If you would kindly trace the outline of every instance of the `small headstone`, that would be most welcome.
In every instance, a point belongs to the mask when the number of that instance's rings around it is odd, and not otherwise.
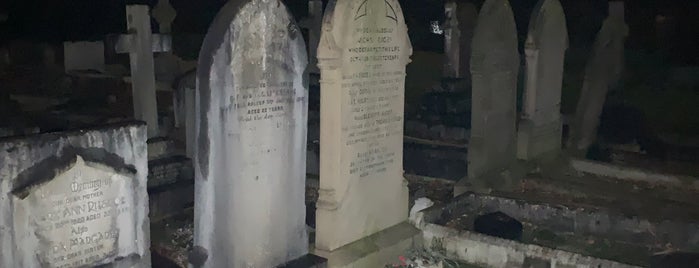
[[[473,40],[471,61],[472,91],[471,137],[469,141],[468,156],[468,170],[469,178],[478,178],[489,172],[495,172],[508,167],[516,160],[516,102],[517,80],[519,65],[519,55],[517,49],[517,33],[514,19],[510,5],[507,0],[487,0],[483,5],[479,14]]]
[[[219,12],[207,34],[199,57],[196,114],[197,118],[195,156],[195,234],[194,245],[203,249],[207,256],[202,267],[274,267],[306,254],[309,250],[305,222],[305,191],[307,100],[306,48],[300,31],[284,4],[278,0],[254,0],[250,1],[230,1]]]
[[[90,70],[104,72],[105,68],[104,42],[100,41],[94,42],[81,41],[83,42],[63,42],[64,50],[64,64],[65,72],[68,73],[72,71],[83,71]]]
[[[585,77],[576,109],[575,116],[571,125],[571,132],[568,144],[569,149],[584,156],[586,150],[595,142],[601,115],[608,91],[620,80],[623,68],[625,40],[628,34],[628,27],[623,16],[623,2],[619,1],[609,2],[610,8],[609,16],[605,19],[593,45],[593,49],[586,66]]]
[[[102,265],[117,267],[150,267],[150,243],[146,185],[146,127],[139,124],[110,126],[77,132],[62,132],[25,137],[0,139],[0,232],[0,267],[90,267]]]
[[[340,0],[329,2],[323,22],[323,31],[318,51],[319,64],[322,78],[321,91],[320,187],[316,218],[316,249],[331,251],[407,220],[408,212],[408,190],[403,174],[403,131],[405,72],[412,50],[401,8],[397,0],[367,0],[359,1]]]
[[[559,0],[540,0],[534,9],[529,25],[529,31],[525,45],[526,65],[526,80],[522,115],[522,119],[519,124],[518,135],[518,158],[526,160],[535,158],[545,153],[561,150],[562,126],[560,110],[562,81],[563,75],[565,51],[568,46],[568,40],[565,16]]]

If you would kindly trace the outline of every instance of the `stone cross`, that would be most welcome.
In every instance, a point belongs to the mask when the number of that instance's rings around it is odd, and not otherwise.
[[[206,36],[199,56],[195,111],[196,117],[195,136],[195,233],[194,244],[203,254],[197,259],[205,259],[202,267],[275,267],[309,252],[305,221],[305,184],[308,89],[306,48],[302,34],[284,4],[279,0],[253,0],[249,1],[230,1],[220,10]]]
[[[309,64],[309,72],[319,74],[317,54],[317,50],[320,38],[323,15],[323,5],[322,1],[318,0],[308,0],[308,8],[309,16],[300,22],[300,27],[308,30],[308,38],[309,42],[308,46]]]
[[[543,154],[560,150],[562,135],[562,126],[560,110],[561,94],[565,52],[568,46],[568,39],[565,16],[559,0],[540,0],[535,7],[529,23],[529,31],[525,44],[526,66],[526,80],[522,115],[518,130],[518,158],[526,160],[537,158]]]
[[[481,8],[474,34],[473,40],[471,61],[472,87],[472,105],[471,136],[468,147],[468,179],[476,179],[492,172],[498,172],[511,166],[516,158],[516,105],[517,79],[520,62],[517,47],[517,35],[515,23],[509,1],[505,0],[486,0]]]
[[[158,135],[158,122],[155,77],[154,62],[153,53],[169,51],[171,46],[171,37],[163,35],[156,35],[151,33],[151,27],[149,9],[147,5],[127,5],[126,8],[128,34],[121,35],[116,45],[116,49],[117,53],[129,53],[131,69],[131,79],[133,94],[134,116],[137,120],[141,120],[146,122],[148,126],[148,136],[153,137]]]
[[[454,0],[451,0],[445,3],[445,25],[444,29],[445,49],[446,60],[444,70],[444,77],[457,78],[465,79],[470,83],[470,75],[469,64],[471,52],[471,44],[473,35],[473,31],[475,27],[478,14],[477,10],[474,4],[469,2],[465,3],[458,3]]]
[[[568,147],[574,155],[584,156],[587,150],[595,141],[601,115],[608,91],[620,80],[623,68],[624,56],[624,44],[629,31],[623,16],[623,2],[610,2],[610,9],[609,16],[605,19],[593,45],[593,50],[586,66],[585,75],[581,92],[576,108],[576,112],[571,125],[571,133],[568,143]]]
[[[152,12],[154,17],[158,23],[159,27],[159,32],[162,34],[171,33],[171,26],[176,16],[176,11],[171,5],[169,0],[159,0],[157,5],[154,8]]]
[[[405,73],[412,49],[402,11],[398,0],[366,0],[360,1],[338,0],[329,2],[323,24],[321,42],[318,49],[319,66],[321,70],[321,116],[320,145],[320,186],[316,217],[316,249],[329,252],[405,221],[408,213],[408,193],[403,174],[403,136]]]

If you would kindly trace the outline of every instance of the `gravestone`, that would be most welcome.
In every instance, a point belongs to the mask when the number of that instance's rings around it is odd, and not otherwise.
[[[568,40],[565,16],[559,0],[540,0],[535,7],[530,20],[529,31],[525,44],[526,66],[526,76],[525,91],[523,99],[523,109],[518,130],[518,158],[526,160],[533,159],[547,153],[560,150],[562,135],[562,125],[560,109],[562,80],[563,75],[565,51],[568,46]]]
[[[280,0],[229,1],[217,15],[205,38],[199,58],[197,81],[195,143],[195,246],[200,249],[196,259],[205,259],[204,267],[274,267],[308,253],[308,241],[305,224],[305,169],[307,102],[306,48],[300,30]]]
[[[66,73],[73,71],[93,70],[103,72],[105,71],[104,43],[101,41],[93,42],[84,41],[80,42],[63,42],[64,50],[64,68]]]
[[[609,2],[609,16],[605,19],[593,45],[592,51],[586,66],[585,75],[580,95],[571,127],[571,133],[568,146],[572,153],[583,156],[587,150],[595,141],[602,111],[609,89],[619,82],[623,68],[624,56],[624,43],[629,31],[624,19],[624,6],[622,1]]]
[[[159,35],[153,35],[151,32],[151,25],[148,5],[127,5],[126,10],[128,34],[121,35],[116,46],[117,53],[129,53],[131,72],[131,76],[134,116],[137,120],[141,120],[146,122],[148,126],[148,133],[149,137],[154,137],[158,135],[158,120],[156,94],[155,74],[153,52],[162,52],[170,50],[171,40],[169,36]]]
[[[320,185],[316,217],[316,248],[325,251],[331,251],[405,221],[408,215],[408,198],[407,185],[403,176],[403,131],[405,72],[412,50],[400,5],[397,0],[337,0],[329,3],[324,16],[323,27],[318,53],[321,77]]]
[[[473,3],[452,0],[445,3],[445,22],[446,26],[444,30],[446,62],[444,69],[444,77],[459,78],[465,79],[465,83],[470,83],[470,66],[471,44],[478,15],[478,11]]]
[[[472,85],[472,106],[471,135],[468,151],[468,177],[472,179],[480,177],[490,172],[495,172],[507,168],[516,160],[516,101],[517,79],[519,64],[519,55],[517,49],[517,34],[514,20],[509,2],[505,0],[486,0],[480,11],[473,39],[471,63]]]
[[[148,201],[146,186],[147,175],[146,130],[144,124],[122,124],[70,132],[64,132],[0,139],[0,267],[91,267],[101,265],[113,267],[150,267]]]

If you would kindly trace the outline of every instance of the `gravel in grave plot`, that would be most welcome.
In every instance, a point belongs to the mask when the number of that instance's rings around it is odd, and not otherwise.
[[[186,213],[151,224],[151,246],[153,267],[172,268],[186,268],[188,264],[187,256],[193,245],[193,211],[189,209]]]

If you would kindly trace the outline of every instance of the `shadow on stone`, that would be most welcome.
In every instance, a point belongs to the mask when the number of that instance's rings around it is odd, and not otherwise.
[[[521,241],[523,227],[522,223],[504,213],[497,211],[499,212],[490,213],[479,216],[474,220],[474,231],[480,233],[491,236],[512,240]]]

